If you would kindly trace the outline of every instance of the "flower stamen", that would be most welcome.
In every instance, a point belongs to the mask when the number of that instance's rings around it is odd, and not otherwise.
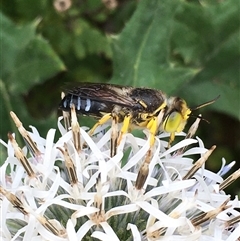
[[[239,169],[233,173],[222,182],[219,186],[219,190],[223,190],[238,179],[240,176],[240,169]]]
[[[73,103],[71,106],[71,120],[72,134],[74,146],[78,153],[80,153],[81,149],[80,132],[80,128],[77,118],[75,109],[75,105]]]
[[[1,193],[8,199],[10,203],[22,213],[25,215],[29,214],[29,213],[25,208],[21,200],[15,195],[5,189],[1,186],[0,187],[0,193]]]
[[[213,219],[221,212],[231,207],[231,205],[226,205],[229,203],[230,199],[229,197],[224,203],[223,201],[223,204],[218,207],[217,208],[206,213],[201,214],[196,217],[195,217],[191,220],[193,225],[196,226],[198,226],[203,223],[207,221],[209,221]]]
[[[22,136],[29,150],[30,150],[34,157],[38,157],[41,156],[41,153],[36,144],[32,139],[26,130],[23,126],[22,123],[17,116],[12,110],[10,113],[10,114],[19,131],[19,132]]]
[[[67,145],[68,144],[64,143],[64,149],[63,149],[59,147],[57,147],[62,153],[64,157],[66,169],[68,173],[69,179],[72,186],[73,186],[78,183],[77,173],[76,172],[76,168],[73,162],[73,161],[70,156],[68,150]]]
[[[183,178],[183,180],[189,179],[193,177],[193,176],[202,166],[207,160],[214,150],[215,150],[216,146],[215,145],[213,146],[196,162],[194,164],[190,170],[188,172]]]
[[[14,152],[16,157],[20,162],[30,178],[34,178],[36,175],[33,170],[27,158],[24,154],[22,150],[18,145],[16,141],[11,133],[8,133],[8,136],[9,140],[11,143],[14,149]]]

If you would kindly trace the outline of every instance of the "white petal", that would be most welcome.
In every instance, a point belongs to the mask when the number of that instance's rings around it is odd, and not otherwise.
[[[203,172],[203,176],[206,178],[210,179],[209,181],[212,180],[210,181],[214,181],[214,183],[221,183],[223,180],[223,178],[219,175],[211,171],[204,169]],[[207,182],[209,180],[205,181]]]
[[[64,145],[64,143],[68,143],[72,138],[72,133],[73,132],[70,131],[66,132],[63,136],[62,134],[62,138],[61,136],[57,142],[56,141],[55,147],[63,147]]]
[[[14,157],[14,150],[12,145],[10,141],[8,139],[8,146],[7,150],[8,154],[8,157]],[[15,135],[13,132],[12,134],[15,139]]]
[[[127,197],[129,197],[127,193],[124,191],[118,190],[120,191],[115,191],[106,193],[104,196],[105,198],[108,197],[121,196],[121,195]]]
[[[16,168],[15,166],[15,173],[13,172],[11,173],[12,179],[13,177],[12,184],[12,189],[14,189],[22,185],[23,184],[22,182],[24,178],[25,180],[26,174],[24,168],[22,167],[20,163],[19,164]]]
[[[91,237],[96,238],[103,241],[112,241],[112,237],[111,237],[104,233],[99,231],[94,231],[91,235]]]
[[[131,147],[134,155],[135,154],[139,151],[139,146],[143,146],[146,142],[147,141],[140,138],[134,137],[131,133],[127,133],[126,136],[126,143],[128,143],[132,146]]]
[[[67,131],[65,128],[62,124],[61,121],[63,118],[62,116],[58,118],[58,120],[57,125],[60,132],[63,137],[64,133],[65,135]]]
[[[6,181],[6,170],[8,166],[8,162],[6,160],[2,165],[1,167],[0,165],[0,180],[1,186],[5,188],[7,187],[6,184],[7,186]]]
[[[27,226],[22,227],[24,228],[19,229],[16,233],[12,238],[11,241],[20,240],[18,238],[22,236],[26,230],[27,228]]]
[[[42,237],[42,240],[47,240],[62,241],[66,241],[66,238],[57,236],[52,233],[49,231],[39,223],[38,223],[37,227],[37,231],[39,232]],[[26,240],[26,241],[30,241],[28,240],[30,239]]]
[[[77,236],[78,240],[82,240],[82,239],[85,235],[91,228],[91,227],[95,225],[95,223],[94,223],[90,220],[89,220],[83,224],[79,229],[77,232]]]
[[[68,220],[66,227],[66,231],[68,236],[68,240],[71,241],[78,241],[77,235],[74,228],[73,224],[71,220]]]
[[[192,179],[188,180],[185,180],[171,183],[167,186],[165,187],[166,186],[157,187],[152,189],[144,195],[146,199],[159,195],[165,194],[168,193],[175,191],[180,191],[186,188],[188,188],[192,186],[196,183],[196,180]]]
[[[193,161],[191,158],[188,158],[180,156],[175,156],[177,157],[171,158],[161,159],[162,163],[170,165],[174,164],[181,165],[188,167],[192,165]]]
[[[110,139],[111,131],[111,127],[103,136],[97,143],[98,144],[96,144],[99,149],[103,147]]]
[[[207,150],[208,152],[208,149],[200,147],[195,147],[193,148],[192,148],[188,150],[184,153],[184,156],[198,154],[204,154]]]
[[[107,222],[101,222],[100,224],[105,232],[111,239],[108,240],[112,241],[110,240],[115,241],[119,241],[119,240],[116,234],[111,227]]]
[[[91,237],[96,238],[103,241],[110,241],[114,240],[113,237],[106,234],[102,232],[98,231],[94,231],[91,236]],[[119,241],[119,239],[114,239],[117,240]]]
[[[150,145],[149,147],[149,142],[146,142],[142,148],[132,157],[129,159],[125,166],[123,166],[122,170],[125,171],[129,170],[129,169],[137,164],[145,155],[149,149]]]
[[[141,241],[141,235],[136,225],[132,224],[129,223],[127,227],[128,231],[130,228],[132,233],[133,239],[133,241]]]
[[[82,207],[80,205],[77,211],[73,213],[71,218],[74,218],[72,219],[82,217],[86,215],[92,214],[99,211],[99,209],[94,207]]]
[[[25,230],[23,241],[28,241],[32,239],[32,237],[36,236],[37,235],[36,230],[36,225],[38,221],[36,221],[35,217],[31,215],[29,215],[28,225],[26,227],[26,232]],[[34,234],[35,232],[35,236]]]
[[[0,144],[1,144],[7,148],[8,148],[8,144],[1,139],[0,140]]]
[[[162,154],[161,153],[159,157],[161,158],[168,155],[169,154],[176,151],[177,150],[181,148],[189,145],[195,143],[197,143],[197,140],[193,139],[187,139],[183,140],[173,146],[163,153]]]
[[[128,213],[137,211],[140,208],[135,204],[131,204],[127,205],[123,205],[118,207],[115,207],[106,212],[105,217],[106,215],[106,219],[108,219],[113,216],[121,214],[126,214]]]
[[[82,135],[84,139],[87,143],[90,148],[94,154],[97,160],[100,159],[104,159],[102,155],[102,152],[100,150],[89,135],[86,132],[86,131],[81,128],[80,129],[81,135]]]
[[[51,166],[54,165],[55,158],[53,162],[52,156],[52,152],[54,143],[54,139],[56,130],[54,129],[50,129],[47,134],[46,143],[46,147],[44,155],[44,163],[43,161],[44,166],[49,167],[51,172],[52,169]]]
[[[222,166],[218,173],[221,177],[222,176],[226,174],[228,172],[230,171],[228,170],[232,170],[231,169],[236,163],[236,161],[232,161],[232,162],[226,165],[226,162],[224,158],[222,158]]]
[[[42,204],[36,211],[36,213],[40,213],[39,214],[43,212],[50,206],[54,204],[65,207],[66,208],[78,211],[78,210],[86,208],[84,206],[67,202],[60,199],[65,199],[69,198],[70,200],[71,196],[69,195],[60,195],[53,199],[50,199]]]
[[[182,225],[186,222],[184,220],[180,219],[174,219],[170,217],[160,210],[154,207],[150,204],[146,202],[142,201],[141,203],[140,201],[136,203],[138,205],[144,210],[151,215],[162,222],[162,227],[177,227]]]
[[[226,240],[227,241],[234,241],[239,240],[240,234],[240,224],[238,224],[238,225],[235,229],[229,236]]]

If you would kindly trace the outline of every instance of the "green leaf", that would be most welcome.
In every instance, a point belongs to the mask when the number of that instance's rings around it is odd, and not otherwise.
[[[186,98],[194,100],[194,104],[204,102],[215,97],[220,94],[221,97],[211,108],[228,114],[240,120],[240,115],[239,111],[240,105],[240,71],[239,67],[240,63],[240,49],[239,45],[240,41],[240,25],[238,8],[239,4],[233,0],[229,0],[220,4],[212,6],[208,8],[202,8],[199,14],[199,8],[201,7],[189,4],[184,4],[178,13],[177,18],[189,31],[184,33],[187,40],[190,35],[198,36],[199,41],[193,41],[193,44],[189,44],[189,49],[185,48],[182,40],[175,39],[176,48],[184,60],[184,62],[188,62],[188,64],[201,66],[201,71],[192,79],[188,85],[183,85],[179,92]],[[188,13],[192,18],[190,22],[186,15]],[[197,28],[196,22],[198,22],[198,26]]]
[[[7,89],[13,94],[25,93],[32,87],[45,81],[60,71],[66,70],[62,62],[52,49],[48,42],[36,34],[36,29],[37,23],[36,21],[32,23],[20,26],[17,26],[8,19],[2,14],[0,14],[2,28],[1,35],[2,45],[1,58],[4,60],[2,64],[2,69],[0,73],[0,77],[6,84]]]
[[[85,58],[87,54],[104,54],[106,57],[111,58],[112,53],[111,51],[110,44],[107,37],[105,35],[85,21],[81,19],[80,19],[74,23],[74,39],[73,43],[74,51],[79,59]]]
[[[175,67],[171,61],[171,47],[170,43],[174,21],[174,15],[180,3],[177,1],[159,1],[141,1],[139,4],[137,9],[132,18],[128,23],[122,33],[113,40],[114,58],[114,74],[112,82],[138,86],[157,87],[169,92],[176,90],[181,83],[186,81],[197,73],[199,69],[193,68],[181,68]]]
[[[4,120],[0,126],[0,136],[4,139],[6,139],[6,134],[10,131],[16,132],[16,129],[9,115],[9,111],[18,111],[19,119],[26,120],[25,124],[30,124],[32,119],[27,111],[22,94],[27,93],[32,87],[44,82],[49,78],[55,75],[60,71],[65,70],[64,64],[53,50],[48,42],[40,36],[36,34],[37,21],[23,25],[16,25],[0,12],[1,26],[1,56],[0,85],[0,102],[2,107],[0,111],[1,119]]]
[[[121,33],[113,38],[113,47],[114,73],[111,83],[120,83],[124,85],[143,86],[160,89],[169,94],[173,94],[185,98],[190,105],[196,105],[214,98],[220,94],[222,97],[217,103],[211,106],[211,108],[227,113],[239,119],[239,112],[237,111],[240,107],[239,98],[239,81],[240,50],[239,46],[240,40],[239,1],[231,0],[224,1],[220,3],[202,5],[192,2],[174,1],[150,1],[144,0],[139,3],[138,7],[133,16]],[[222,102],[222,98],[224,98],[224,104],[217,104]]]
[[[239,120],[240,120],[239,104],[240,98],[240,91],[239,93],[240,88],[239,84],[235,87],[230,85],[224,84],[220,82],[203,82],[197,81],[189,86],[188,85],[187,91],[183,92],[182,91],[184,97],[185,95],[187,100],[195,99],[194,104],[192,103],[191,105],[200,104],[213,99],[219,95],[220,95],[220,97],[215,103],[210,106],[205,108],[214,110],[219,111],[232,116]]]

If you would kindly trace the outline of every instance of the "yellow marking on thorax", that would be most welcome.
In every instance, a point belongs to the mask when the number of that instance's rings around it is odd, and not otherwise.
[[[165,100],[153,113],[153,115],[154,115],[160,111],[164,108],[165,108],[167,104]]]

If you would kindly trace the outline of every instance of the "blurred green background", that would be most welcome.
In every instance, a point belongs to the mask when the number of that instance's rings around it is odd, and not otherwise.
[[[1,105],[0,114],[0,138],[6,141],[7,131],[16,132],[16,128],[10,119],[9,111],[13,109],[28,130],[29,125],[36,126],[44,138],[50,128],[56,128],[61,88],[65,82],[100,82],[115,83],[123,85],[143,86],[164,90],[169,96],[177,95],[185,99],[189,106],[194,106],[212,99],[221,94],[220,99],[212,105],[197,111],[196,115],[200,113],[212,123],[202,122],[196,135],[201,137],[208,148],[214,144],[218,147],[208,162],[209,169],[217,171],[220,167],[223,156],[229,164],[233,159],[237,162],[234,168],[239,168],[240,162],[240,0],[225,0],[221,1],[213,0],[190,1],[146,0],[139,1],[129,0],[43,0],[39,1],[25,0],[12,0],[11,4],[7,1],[0,1],[0,60],[0,101]],[[239,193],[239,185],[232,186],[229,190],[232,194]],[[1,163],[6,159],[1,146]],[[195,120],[190,118],[188,127]]]

